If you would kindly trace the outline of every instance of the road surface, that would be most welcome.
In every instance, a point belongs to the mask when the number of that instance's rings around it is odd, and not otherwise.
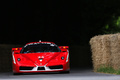
[[[39,73],[29,74],[17,75],[13,75],[12,72],[8,72],[0,73],[0,80],[120,80],[120,75],[107,74],[101,73],[96,73],[91,70],[93,69],[72,69],[70,73],[68,74],[53,73]]]

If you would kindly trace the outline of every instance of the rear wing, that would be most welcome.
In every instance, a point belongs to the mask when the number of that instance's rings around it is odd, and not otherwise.
[[[68,52],[69,48],[69,46],[59,46],[60,50],[63,52]]]

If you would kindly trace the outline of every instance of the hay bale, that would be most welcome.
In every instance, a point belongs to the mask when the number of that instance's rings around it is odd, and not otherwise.
[[[110,45],[109,40],[109,39],[108,35],[102,36],[101,35],[93,37],[90,41],[92,53],[92,57],[94,70],[98,70],[96,69],[98,68],[102,65],[107,64],[105,65],[109,65],[110,60],[109,59],[110,54],[109,47],[110,49],[109,43]]]
[[[120,69],[120,58],[119,60],[120,56],[120,35],[119,33],[117,34],[113,34],[103,35],[99,35],[92,38],[91,38],[90,42],[92,54],[92,58],[94,70],[95,71],[101,67],[102,66],[107,66],[105,67],[109,66],[113,67],[115,69]]]
[[[111,60],[111,66],[116,70],[120,68],[120,34],[112,34],[114,35],[110,35],[110,44],[111,50],[110,48],[111,54],[111,58],[110,56]]]

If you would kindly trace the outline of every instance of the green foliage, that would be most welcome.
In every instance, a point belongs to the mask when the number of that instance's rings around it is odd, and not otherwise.
[[[109,23],[105,25],[102,29],[102,33],[107,34],[117,33],[120,32],[120,16],[117,17],[113,16],[112,19],[108,22]]]
[[[105,29],[109,29],[109,26],[108,23],[105,27]]]
[[[109,67],[101,66],[98,70],[97,68],[97,72],[101,72],[106,73],[115,74],[120,75],[120,69],[118,70],[116,70],[111,67]]]
[[[116,26],[119,27],[120,27],[120,16],[119,16],[116,22]]]

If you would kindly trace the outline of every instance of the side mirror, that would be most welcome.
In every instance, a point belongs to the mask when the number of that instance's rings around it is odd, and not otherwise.
[[[67,52],[69,50],[69,46],[59,46],[60,50],[63,52]]]
[[[19,48],[12,48],[12,52],[14,52],[14,54],[19,54],[22,48],[21,47]]]

